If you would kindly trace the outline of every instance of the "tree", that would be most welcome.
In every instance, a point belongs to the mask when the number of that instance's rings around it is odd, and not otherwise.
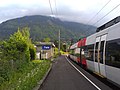
[[[9,60],[18,61],[18,60],[20,61],[24,61],[29,62],[30,59],[35,59],[35,56],[36,52],[34,46],[31,41],[29,32],[29,28],[27,27],[23,28],[20,30],[19,27],[17,32],[16,32],[12,35],[11,35],[9,40],[3,42],[3,52],[4,56],[3,54],[5,60]]]
[[[49,38],[44,38],[44,40],[42,41],[46,42],[50,42],[52,40]]]
[[[13,61],[18,60],[18,56],[20,60],[21,58],[22,60],[21,54],[25,52],[26,51],[28,47],[24,37],[23,37],[21,32],[18,30],[17,32],[12,35],[11,35],[9,40],[3,42],[3,53],[5,57],[3,57],[7,60],[15,60]]]
[[[31,39],[30,38],[30,32],[29,34],[30,28],[26,27],[24,28],[23,28],[21,32],[23,36],[23,38],[24,36],[29,47],[30,56],[30,60],[34,60],[36,57],[36,50],[33,44],[32,43]]]
[[[30,60],[35,60],[36,56],[36,50],[33,44],[30,44],[29,46],[30,56]]]
[[[54,43],[57,48],[58,48],[58,43],[59,45],[58,40],[54,40]]]
[[[34,46],[31,41],[29,32],[29,28],[25,27],[26,28],[19,29],[19,27],[17,33],[16,31],[13,35],[12,34],[8,40],[0,42],[0,72],[1,70],[0,76],[0,80],[2,77],[2,81],[4,80],[8,80],[9,78],[9,74],[13,72],[13,71],[17,71],[21,70],[21,69],[23,66],[24,65],[27,63],[29,63],[30,60],[35,59],[36,52]]]

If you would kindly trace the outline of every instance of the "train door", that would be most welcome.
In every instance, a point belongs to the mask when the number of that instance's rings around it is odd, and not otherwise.
[[[105,50],[106,42],[106,38],[107,34],[100,36],[96,38],[96,41],[94,47],[94,62],[95,72],[96,72],[101,75],[106,76],[105,71]]]

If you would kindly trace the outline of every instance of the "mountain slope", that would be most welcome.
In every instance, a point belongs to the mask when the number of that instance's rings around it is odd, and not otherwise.
[[[58,38],[58,30],[61,30],[61,39],[65,39],[67,40],[74,39],[78,40],[79,38],[84,37],[91,34],[95,32],[96,27],[94,27],[92,26],[79,23],[63,21],[59,20],[59,19],[46,16],[36,15],[32,16],[27,16],[19,18],[9,20],[0,24],[0,39],[5,39],[7,38],[16,31],[17,31],[18,27],[23,27],[27,26],[30,27],[30,31],[31,37],[33,40],[42,40],[43,38],[50,37],[52,41],[53,40],[57,40]],[[89,27],[89,31],[88,29]]]

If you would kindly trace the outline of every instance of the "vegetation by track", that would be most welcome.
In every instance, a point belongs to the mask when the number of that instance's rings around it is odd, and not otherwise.
[[[0,86],[0,90],[32,90],[37,84],[37,82],[41,80],[47,71],[49,69],[50,65],[51,62],[48,60],[33,60],[33,61],[23,66],[22,67],[20,70],[15,72],[16,71],[13,71],[11,76],[10,76],[8,81],[3,82]]]
[[[25,27],[26,28],[20,29],[18,27],[18,31],[11,35],[9,39],[2,41],[0,41],[0,90],[31,90],[36,86],[38,81],[40,81],[48,70],[50,66],[51,62],[50,60],[35,60],[36,52],[34,45],[30,39],[29,28]]]

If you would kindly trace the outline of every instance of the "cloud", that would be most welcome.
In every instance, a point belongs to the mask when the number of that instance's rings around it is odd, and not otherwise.
[[[120,3],[120,0],[111,0],[109,4],[95,17],[92,21],[88,23],[89,20],[105,5],[109,0],[50,0],[51,1],[52,9],[55,15],[61,19],[61,20],[65,20],[70,21],[79,22],[87,24],[91,24],[91,25],[98,21],[100,19],[110,11],[117,5]],[[0,22],[2,22],[9,19],[20,17],[27,15],[51,15],[50,5],[49,4],[49,0],[4,0],[0,0],[1,1],[0,6]],[[108,21],[119,15],[120,15],[120,7],[119,7],[116,9],[108,15],[102,20],[98,23],[97,22],[96,26],[99,26]],[[55,1],[56,1],[56,6],[58,7],[55,7]],[[56,8],[57,10],[58,13],[56,13]]]

